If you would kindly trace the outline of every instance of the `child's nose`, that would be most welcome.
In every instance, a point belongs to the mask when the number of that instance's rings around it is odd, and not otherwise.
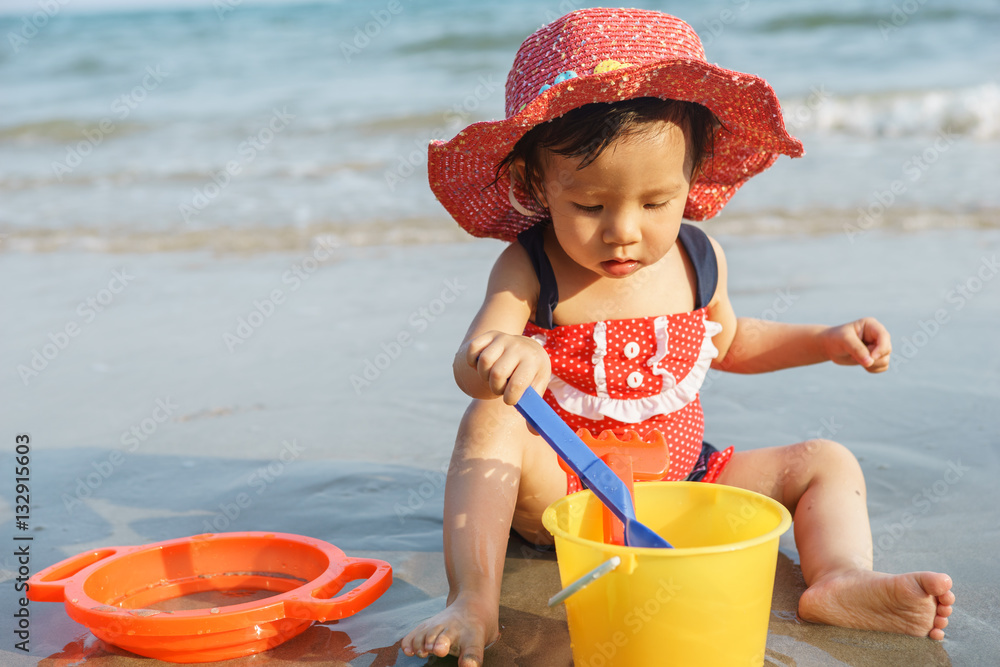
[[[603,232],[603,241],[610,245],[627,245],[635,243],[641,240],[641,231],[638,216],[635,212],[626,210],[617,210],[610,213],[609,218]]]

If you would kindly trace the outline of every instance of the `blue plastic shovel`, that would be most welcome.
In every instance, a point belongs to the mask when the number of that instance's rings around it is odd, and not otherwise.
[[[624,525],[626,546],[672,548],[668,542],[637,520],[631,496],[626,485],[566,424],[538,394],[532,387],[528,387],[515,407],[577,475],[580,479]]]

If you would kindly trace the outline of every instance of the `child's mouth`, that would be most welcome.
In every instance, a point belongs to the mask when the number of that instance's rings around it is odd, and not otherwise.
[[[601,263],[602,268],[610,275],[615,276],[624,276],[630,274],[638,267],[639,263],[634,260],[613,260],[605,261]]]

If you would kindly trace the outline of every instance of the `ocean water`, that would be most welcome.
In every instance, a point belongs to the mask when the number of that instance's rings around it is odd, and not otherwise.
[[[594,5],[576,2],[401,0],[254,3],[238,0],[145,3],[138,0],[18,0],[0,8],[0,227],[5,249],[29,251],[63,247],[149,251],[218,245],[251,249],[286,248],[323,233],[349,243],[414,242],[462,238],[426,185],[426,145],[432,139],[448,139],[470,122],[503,117],[503,84],[517,46],[532,30],[573,8]],[[851,225],[939,226],[1000,225],[1000,42],[1000,6],[988,0],[963,0],[944,7],[918,0],[815,4],[759,0],[638,2],[680,16],[700,32],[710,62],[766,77],[780,96],[791,132],[803,140],[808,155],[798,161],[785,158],[738,193],[717,222],[729,231],[848,231]]]

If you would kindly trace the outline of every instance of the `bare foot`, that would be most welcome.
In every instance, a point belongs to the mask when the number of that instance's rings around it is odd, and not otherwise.
[[[852,570],[828,575],[814,582],[802,595],[799,602],[799,614],[804,620],[849,628],[876,630],[918,636],[928,636],[932,639],[941,640],[955,601],[951,578],[946,574],[931,572],[921,572],[893,575],[865,570]]]
[[[499,636],[498,617],[498,604],[491,605],[483,601],[460,596],[443,611],[420,624],[401,641],[402,651],[408,656],[418,655],[421,659],[432,654],[441,657],[451,654],[459,656],[459,667],[478,667],[482,666],[485,647],[497,640]]]

